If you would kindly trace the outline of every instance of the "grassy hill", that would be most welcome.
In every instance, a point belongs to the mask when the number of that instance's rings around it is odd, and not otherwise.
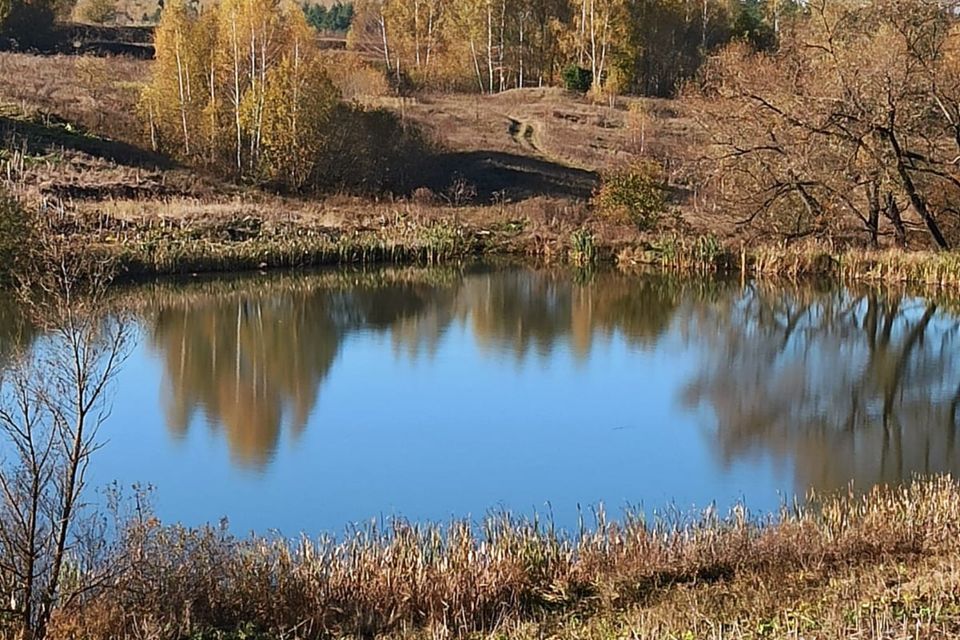
[[[595,104],[557,89],[526,89],[493,96],[435,95],[398,99],[382,86],[373,94],[347,86],[348,98],[397,112],[405,126],[421,128],[433,149],[416,181],[402,192],[362,198],[348,192],[308,197],[284,196],[223,181],[152,152],[146,125],[138,114],[138,93],[149,72],[149,61],[126,56],[0,54],[0,173],[5,183],[26,201],[52,203],[61,211],[86,219],[113,219],[150,228],[173,218],[183,228],[216,227],[229,220],[250,215],[349,232],[373,229],[399,232],[413,219],[421,226],[453,219],[502,249],[542,255],[565,254],[570,234],[584,225],[589,216],[586,203],[599,182],[599,173],[641,154],[663,157],[679,184],[689,124],[672,102],[622,98],[611,104]],[[636,241],[635,230],[606,223],[593,231],[612,248]],[[674,203],[687,206],[690,195],[677,188]]]

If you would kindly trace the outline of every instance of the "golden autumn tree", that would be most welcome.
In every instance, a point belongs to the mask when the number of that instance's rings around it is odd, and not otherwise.
[[[575,0],[574,21],[574,39],[579,65],[590,70],[593,83],[593,91],[598,93],[602,90],[608,70],[614,58],[616,49],[624,40],[624,28],[628,19],[627,9],[629,4],[624,0]]]
[[[288,188],[301,189],[308,183],[320,149],[339,96],[331,84],[320,61],[318,47],[301,8],[288,0],[224,0],[202,14],[188,7],[183,0],[171,0],[164,9],[156,36],[156,57],[150,82],[143,92],[142,107],[148,120],[155,147],[196,163],[207,164],[240,179],[266,180]]]
[[[339,94],[336,88],[323,72],[320,62],[316,57],[305,54],[303,40],[296,40],[291,45],[290,51],[284,53],[275,71],[267,76],[263,92],[262,120],[260,124],[260,166],[263,177],[271,183],[284,183],[295,189],[302,189],[315,174],[320,162],[328,132],[333,123]]]
[[[403,61],[403,70],[423,81],[428,81],[437,62],[447,35],[444,30],[448,0],[389,0],[382,5],[383,19],[392,27],[393,41],[393,54],[395,58]]]
[[[466,59],[470,61],[470,75],[475,74],[476,81],[481,93],[493,90],[493,72],[489,54],[489,48],[492,33],[488,28],[488,7],[493,0],[459,0],[453,8],[451,19],[451,27],[454,33],[454,39],[466,45],[468,53]]]
[[[200,118],[209,101],[209,89],[204,78],[209,68],[213,47],[209,37],[199,27],[200,20],[187,6],[185,0],[168,0],[155,33],[156,59],[153,66],[151,81],[144,90],[142,104],[149,122],[152,143],[155,149],[180,149],[185,157],[192,157],[197,153],[201,126]]]
[[[233,154],[236,173],[254,172],[260,155],[265,91],[268,73],[272,73],[279,61],[288,36],[285,23],[288,18],[277,0],[224,0],[218,4],[217,63],[226,91],[226,102],[235,136]]]

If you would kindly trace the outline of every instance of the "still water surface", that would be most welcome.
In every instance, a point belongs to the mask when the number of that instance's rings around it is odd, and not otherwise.
[[[568,272],[474,267],[463,270],[394,270],[288,275],[148,286],[129,293],[139,312],[139,340],[118,381],[114,410],[101,435],[107,441],[92,469],[94,484],[138,482],[155,486],[159,517],[192,525],[228,518],[234,531],[337,532],[349,524],[398,514],[418,521],[473,517],[501,507],[521,514],[548,513],[563,527],[576,527],[579,509],[602,502],[611,513],[631,504],[645,509],[726,507],[742,499],[755,511],[772,510],[796,493],[901,481],[915,474],[960,470],[957,441],[960,370],[957,311],[948,302],[874,290],[801,287],[604,273],[578,278]]]

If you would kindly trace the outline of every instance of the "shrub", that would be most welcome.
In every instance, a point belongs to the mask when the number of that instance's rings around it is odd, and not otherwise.
[[[593,76],[591,71],[574,64],[571,64],[563,70],[562,75],[564,86],[567,90],[583,94],[590,90],[593,83]]]
[[[654,228],[666,210],[665,181],[661,165],[653,161],[647,160],[637,162],[627,167],[603,175],[601,186],[593,197],[593,204],[600,216],[613,220],[632,223],[642,230],[648,230]]]
[[[597,260],[598,253],[594,235],[585,229],[578,229],[571,234],[570,239],[570,249],[569,256],[571,261],[578,266],[588,266],[592,264]]]
[[[354,52],[334,51],[336,52],[323,52],[321,59],[328,76],[340,92],[342,100],[349,103],[366,99],[386,96],[392,93],[390,84],[382,70],[377,68],[358,54]]]
[[[7,282],[25,265],[28,260],[30,249],[33,244],[32,239],[34,228],[29,217],[15,198],[0,189],[0,281]]]
[[[115,23],[118,16],[118,9],[116,0],[82,0],[76,7],[75,14],[81,21],[99,25],[103,25]]]

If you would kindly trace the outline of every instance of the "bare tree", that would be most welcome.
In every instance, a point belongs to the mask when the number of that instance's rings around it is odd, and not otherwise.
[[[53,614],[58,607],[67,607],[108,582],[116,569],[94,562],[98,549],[105,550],[105,542],[84,535],[87,473],[93,455],[99,445],[98,430],[109,414],[109,389],[132,344],[130,325],[122,314],[103,314],[110,269],[108,263],[73,257],[65,248],[49,245],[47,268],[38,271],[42,275],[24,281],[24,302],[30,317],[44,333],[33,349],[21,352],[0,378],[0,434],[4,439],[5,458],[0,469],[0,587],[5,595],[3,607],[15,624],[18,637],[40,640],[46,635]]]
[[[899,245],[906,241],[905,228],[916,227],[939,249],[949,248],[960,209],[960,176],[958,172],[960,80],[956,65],[960,43],[955,0],[939,3],[917,0],[862,3],[845,0],[813,0],[806,5],[807,17],[789,29],[781,26],[780,48],[775,52],[758,54],[742,46],[727,50],[710,62],[699,90],[691,96],[710,142],[708,160],[722,206],[740,211],[743,220],[792,239],[812,234],[833,239],[865,233],[873,245],[884,235],[893,235]]]

